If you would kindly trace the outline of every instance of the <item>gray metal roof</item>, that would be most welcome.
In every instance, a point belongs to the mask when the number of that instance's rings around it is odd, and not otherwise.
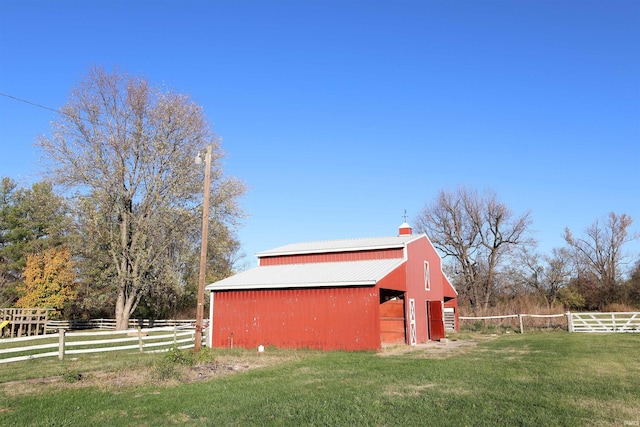
[[[364,286],[372,286],[403,263],[404,259],[390,259],[296,264],[265,266],[259,266],[214,283],[209,285],[205,288],[210,291],[223,290],[246,289],[266,289],[289,288]]]
[[[396,248],[402,248],[406,243],[421,237],[424,235],[401,235],[396,236],[334,240],[312,242],[294,243],[257,253],[257,258],[269,256],[290,255],[316,253],[339,252]]]

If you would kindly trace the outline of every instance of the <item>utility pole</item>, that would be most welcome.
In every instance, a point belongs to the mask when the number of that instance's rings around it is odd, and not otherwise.
[[[212,145],[206,147],[205,160],[205,165],[204,196],[202,222],[202,232],[201,249],[198,290],[197,299],[196,326],[195,342],[194,347],[194,352],[198,352],[202,344],[204,298],[204,290],[206,275],[207,251],[208,239],[209,217],[210,187],[210,174],[212,155]],[[201,164],[201,157],[199,153],[196,159],[196,164]]]

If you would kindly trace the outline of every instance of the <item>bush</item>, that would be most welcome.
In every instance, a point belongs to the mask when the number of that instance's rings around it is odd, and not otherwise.
[[[179,379],[185,367],[192,367],[195,363],[195,356],[192,350],[181,350],[174,347],[164,354],[155,364],[153,368],[154,377],[160,380]]]
[[[71,369],[67,369],[62,375],[62,379],[67,383],[74,383],[80,381],[82,378],[82,374],[77,371],[78,370]]]

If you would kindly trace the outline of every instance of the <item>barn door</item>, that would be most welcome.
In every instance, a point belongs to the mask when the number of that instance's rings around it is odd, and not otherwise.
[[[439,340],[445,338],[445,329],[443,311],[443,305],[442,301],[426,301],[427,307],[428,326],[429,334],[429,339],[434,341]]]
[[[411,298],[409,300],[409,319],[410,341],[410,345],[415,346],[417,343],[416,319],[415,311],[416,313],[415,306],[415,299]]]
[[[380,321],[381,343],[405,343],[405,311],[404,300],[399,298],[394,298],[380,303]]]

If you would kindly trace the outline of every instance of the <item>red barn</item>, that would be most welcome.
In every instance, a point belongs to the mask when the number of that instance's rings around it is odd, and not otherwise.
[[[410,345],[444,338],[446,329],[458,329],[457,293],[442,271],[440,258],[426,234],[414,235],[408,224],[403,223],[397,236],[298,243],[283,246],[256,254],[260,263],[254,268],[206,286],[210,296],[210,324],[208,340],[212,347],[238,346],[248,348],[273,345],[277,347],[355,350],[375,350],[387,343],[405,343]]]

